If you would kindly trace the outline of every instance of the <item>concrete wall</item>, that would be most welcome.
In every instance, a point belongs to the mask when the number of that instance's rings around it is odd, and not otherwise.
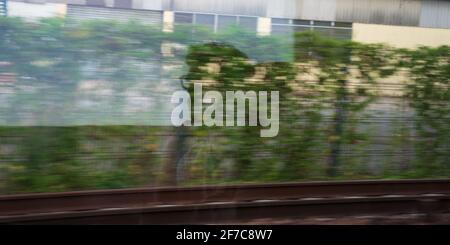
[[[444,45],[450,45],[450,30],[446,29],[436,29],[420,27],[397,26],[366,24],[355,23],[353,26],[353,36],[352,40],[364,43],[385,43],[392,46],[402,48],[415,48],[419,46],[430,46],[434,47]]]

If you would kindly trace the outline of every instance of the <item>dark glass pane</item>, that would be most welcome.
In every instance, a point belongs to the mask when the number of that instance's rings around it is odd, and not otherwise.
[[[185,13],[175,13],[174,22],[180,24],[192,24],[193,22],[193,14]]]
[[[132,8],[132,0],[115,0],[114,3],[114,7],[119,8]]]
[[[235,16],[224,16],[220,15],[219,17],[218,15],[218,29],[219,31],[224,30],[228,27],[232,25],[237,25],[237,17]]]
[[[195,19],[195,24],[199,25],[206,26],[212,29],[214,28],[214,19],[215,19],[214,15],[200,14],[196,14]]]
[[[339,39],[351,40],[352,36],[352,30],[350,29],[344,29],[326,28],[319,28],[315,27],[313,30],[327,37]]]
[[[245,29],[245,30],[250,31],[256,32],[257,28],[257,18],[255,17],[239,17],[239,26],[240,26]]]
[[[314,26],[332,26],[332,22],[330,21],[314,21]]]
[[[291,19],[276,18],[272,18],[272,24],[289,24],[289,20]]]
[[[91,6],[105,6],[105,1],[103,0],[87,0],[86,3],[86,5]]]
[[[296,25],[311,25],[311,21],[309,20],[293,20],[293,24]]]
[[[352,28],[352,23],[346,22],[335,22],[335,27],[345,27]]]

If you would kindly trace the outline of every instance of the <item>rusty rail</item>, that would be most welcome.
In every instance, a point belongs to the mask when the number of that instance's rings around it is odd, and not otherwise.
[[[414,196],[380,197],[343,198],[330,198],[310,200],[287,200],[228,203],[217,203],[157,206],[133,208],[93,210],[88,211],[21,215],[0,217],[0,224],[130,224],[215,224],[238,223],[256,219],[267,218],[273,219],[282,218],[301,218],[314,216],[319,217],[340,217],[356,215],[390,215],[412,213],[418,213],[427,215],[441,213],[450,211],[450,195],[442,195],[431,198],[413,195]]]
[[[0,196],[0,216],[20,215],[41,213],[98,210],[103,209],[140,209],[163,204],[183,204],[187,206],[194,204],[198,205],[216,202],[248,202],[254,200],[283,200],[320,197],[333,198],[356,196],[374,197],[385,195],[410,195],[435,194],[450,194],[450,180],[442,179],[440,180],[386,180],[380,181],[376,180],[319,182],[260,184],[216,186],[176,187],[149,188],[102,190],[36,194],[10,195]]]

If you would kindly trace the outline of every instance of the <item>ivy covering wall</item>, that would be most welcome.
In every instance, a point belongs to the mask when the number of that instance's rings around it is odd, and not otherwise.
[[[294,38],[255,35],[233,27],[223,33],[212,33],[199,27],[180,27],[174,32],[163,32],[158,28],[133,22],[90,21],[76,24],[63,19],[46,19],[32,23],[13,18],[1,17],[0,24],[0,193],[36,192],[174,184],[184,185],[216,183],[294,181],[326,179],[397,178],[440,178],[450,176],[450,85],[450,48],[446,46],[435,48],[423,47],[413,50],[396,49],[382,45],[329,39],[312,32],[295,33]],[[280,91],[280,132],[275,138],[259,138],[260,127],[193,127],[178,129],[170,126],[170,96],[173,91],[184,89],[192,91],[190,85],[193,81],[203,83],[203,90]],[[182,87],[179,79],[184,80],[187,85]]]

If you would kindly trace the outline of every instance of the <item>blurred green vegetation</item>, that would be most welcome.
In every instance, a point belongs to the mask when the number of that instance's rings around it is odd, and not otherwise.
[[[8,154],[2,153],[1,163],[2,181],[1,191],[6,193],[29,192],[40,192],[91,189],[120,188],[137,186],[156,185],[163,174],[160,169],[162,157],[158,151],[163,141],[157,133],[164,133],[167,129],[160,127],[114,126],[87,126],[83,127],[0,127],[0,136],[3,148],[9,147],[11,152]]]
[[[450,174],[450,48],[446,46],[434,48],[422,47],[415,50],[395,49],[387,46],[329,39],[311,32],[296,33],[290,44],[283,37],[269,36],[260,37],[233,27],[224,33],[211,33],[201,28],[177,28],[176,32],[166,33],[155,27],[132,22],[91,21],[75,23],[62,19],[44,19],[36,23],[25,22],[20,19],[1,17],[0,22],[0,73],[15,74],[15,89],[40,91],[36,94],[0,91],[0,96],[14,102],[9,106],[0,107],[4,126],[0,126],[0,193],[39,192],[141,186],[155,186],[175,183],[180,185],[372,178],[448,178]],[[122,108],[125,103],[124,92],[144,75],[135,63],[146,64],[155,59],[170,65],[182,64],[174,71],[161,71],[161,79],[170,81],[175,88],[180,89],[178,79],[202,82],[205,90],[280,91],[280,133],[274,138],[259,138],[260,127],[205,127],[185,128],[181,132],[171,127],[147,126],[78,125],[62,127],[58,124],[70,125],[78,118],[69,116],[68,110],[79,100],[75,95],[79,82],[91,79],[103,79],[111,85],[113,93],[107,103],[111,108]],[[61,102],[48,105],[34,119],[34,123],[47,122],[50,117],[57,121],[54,126],[16,126],[23,118],[23,112],[38,106],[45,99]],[[168,57],[161,57],[161,47],[167,44],[183,44],[187,48]],[[390,86],[384,79],[400,77],[395,83],[400,95],[389,93]],[[86,75],[86,66],[101,72]],[[373,108],[384,103],[392,108],[383,110]],[[182,157],[172,157],[175,152],[182,152]],[[109,116],[108,112],[93,117]],[[391,115],[383,115],[387,110]]]

